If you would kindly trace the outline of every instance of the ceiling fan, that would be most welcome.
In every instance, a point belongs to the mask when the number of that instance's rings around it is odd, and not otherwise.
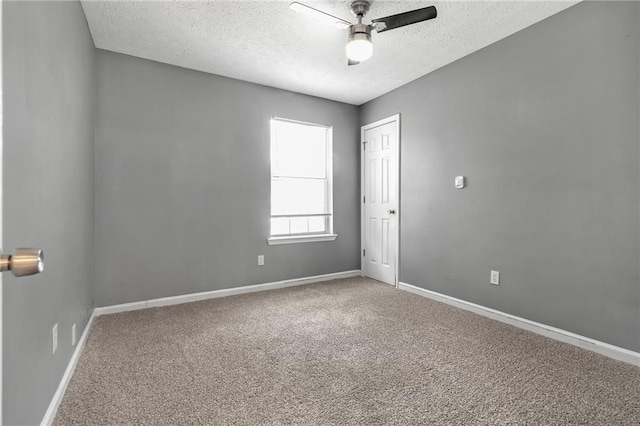
[[[435,6],[431,6],[402,13],[372,20],[370,24],[363,24],[362,20],[370,8],[370,2],[366,0],[356,0],[351,3],[351,10],[359,22],[354,24],[311,7],[295,1],[290,4],[290,8],[296,11],[307,15],[325,23],[341,29],[348,29],[348,42],[346,46],[346,53],[348,60],[348,65],[356,65],[370,58],[373,52],[373,46],[371,40],[371,31],[374,30],[378,33],[436,18],[437,12]]]

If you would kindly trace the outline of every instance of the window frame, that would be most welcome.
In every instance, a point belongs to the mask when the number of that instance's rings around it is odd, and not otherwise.
[[[333,241],[338,237],[333,231],[333,126],[296,120],[273,116],[270,120],[270,159],[269,163],[270,167],[270,204],[269,227],[269,236],[267,240],[268,244],[272,245],[313,242],[322,241]],[[328,213],[326,215],[312,214],[306,215],[302,214],[290,215],[271,215],[271,198],[272,182],[274,177],[272,173],[273,167],[272,163],[273,147],[276,137],[276,131],[274,122],[282,122],[308,126],[320,127],[326,130],[326,161],[327,209]],[[271,234],[271,220],[275,217],[285,217],[289,218],[300,217],[312,217],[322,216],[326,218],[326,231],[321,233],[313,232],[290,234]]]

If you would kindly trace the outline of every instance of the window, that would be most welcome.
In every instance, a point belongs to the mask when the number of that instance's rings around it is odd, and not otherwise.
[[[269,244],[334,240],[336,236],[332,234],[332,127],[273,118],[271,124],[271,227]]]

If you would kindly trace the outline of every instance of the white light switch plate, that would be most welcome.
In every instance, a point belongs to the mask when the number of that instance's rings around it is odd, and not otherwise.
[[[258,258],[258,266],[263,266],[264,264],[264,255],[259,255]]]
[[[58,325],[57,323],[53,326],[52,333],[52,354],[55,354],[57,350],[58,344]]]

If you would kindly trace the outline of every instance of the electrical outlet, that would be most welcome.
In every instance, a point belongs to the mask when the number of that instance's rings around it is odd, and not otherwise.
[[[258,266],[263,266],[264,264],[264,255],[259,255],[258,258]]]
[[[72,334],[71,332],[72,340],[72,346],[74,346],[76,342],[76,325],[75,322],[72,326]]]
[[[57,323],[53,326],[52,333],[52,354],[55,354],[57,350],[58,344],[58,325]]]
[[[497,271],[491,270],[490,281],[491,284],[496,285],[500,285],[500,275],[499,271]]]

